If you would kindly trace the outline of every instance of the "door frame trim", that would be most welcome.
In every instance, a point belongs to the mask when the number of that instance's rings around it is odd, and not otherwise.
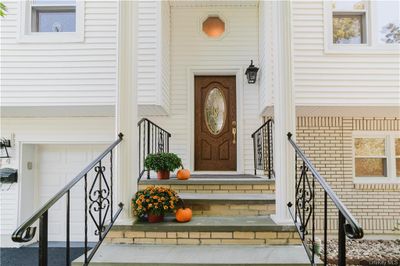
[[[217,171],[222,174],[244,174],[244,162],[243,157],[244,151],[243,142],[244,144],[243,133],[243,95],[244,69],[241,67],[231,67],[227,66],[223,67],[208,67],[204,66],[202,67],[189,67],[187,70],[187,83],[189,86],[188,97],[189,95],[188,104],[188,110],[189,117],[187,127],[190,129],[188,139],[190,144],[187,149],[187,154],[189,154],[189,160],[190,169],[194,169],[195,151],[195,134],[194,130],[195,122],[195,106],[194,98],[195,92],[195,76],[236,76],[236,117],[238,122],[237,125],[237,171]],[[211,171],[193,171],[193,173],[199,173],[203,174],[216,173]]]

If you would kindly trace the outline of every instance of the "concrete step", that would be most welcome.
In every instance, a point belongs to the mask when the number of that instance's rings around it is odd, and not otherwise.
[[[275,189],[275,181],[272,179],[268,179],[264,177],[258,177],[250,175],[193,175],[189,180],[179,180],[172,176],[169,180],[145,179],[140,180],[139,185],[139,189],[143,189],[148,186],[160,186],[169,187],[180,193],[204,193],[208,194],[215,193],[244,193],[248,194],[252,193],[257,194],[274,193]]]
[[[234,193],[226,194],[210,193],[212,194],[204,193],[180,193],[179,195],[184,201],[186,206],[192,209],[194,215],[211,216],[254,216],[266,215],[275,213],[275,194],[240,194]]]
[[[153,244],[203,245],[218,244],[247,244],[266,245],[264,244],[277,245],[297,244],[300,243],[294,226],[277,225],[269,216],[240,216],[236,217],[230,216],[202,216],[200,217],[193,217],[192,221],[185,223],[177,223],[173,217],[166,217],[164,222],[160,223],[152,223],[138,221],[129,226],[119,225],[115,225],[107,238],[107,242],[118,243]]]
[[[133,245],[103,244],[93,258],[90,265],[113,266],[121,265],[142,266],[198,266],[202,265],[213,266],[233,266],[237,265],[260,266],[279,266],[292,265],[301,266],[311,265],[303,247],[298,245],[278,246],[250,246],[240,245],[236,246],[218,245],[201,246],[151,245]],[[83,255],[72,263],[73,266],[83,265]]]

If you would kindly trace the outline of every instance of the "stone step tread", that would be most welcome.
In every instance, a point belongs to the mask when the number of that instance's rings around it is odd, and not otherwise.
[[[135,221],[133,225],[129,226],[125,225],[114,225],[113,230],[120,230],[144,231],[165,232],[232,232],[236,231],[247,232],[291,232],[295,231],[295,225],[279,225],[274,222],[269,215],[264,216],[194,216],[190,222],[184,223],[179,223],[175,221],[175,217],[171,216],[165,217],[165,221],[161,223],[151,223],[139,221]]]
[[[245,245],[239,245],[235,246],[229,245],[188,246],[166,245],[135,245],[113,244],[103,244],[99,249],[89,265],[100,265],[105,266],[128,265],[137,266],[141,265],[164,266],[198,266],[202,265],[215,266],[233,266],[237,265],[262,266],[307,265],[311,265],[303,247],[299,245],[275,246]],[[82,265],[83,259],[82,255],[71,264],[74,266]]]
[[[228,203],[233,201],[245,204],[254,203],[275,203],[275,194],[267,194],[269,193],[261,194],[251,194],[229,193],[224,194],[210,193],[179,193],[179,195],[183,200],[192,201],[190,202],[199,201],[203,202],[214,201],[219,201]]]
[[[187,180],[179,180],[175,177],[171,177],[170,179],[163,180],[159,180],[155,178],[148,179],[144,178],[139,181],[139,185],[253,185],[274,184],[276,180],[263,177],[259,177],[251,175],[193,175]]]

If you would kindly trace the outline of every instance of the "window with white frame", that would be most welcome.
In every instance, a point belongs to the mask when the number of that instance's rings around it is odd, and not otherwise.
[[[400,43],[400,1],[396,1],[392,0],[393,1],[374,1],[374,5],[376,26],[374,30],[376,33],[378,42],[385,44],[391,44]]]
[[[28,1],[21,1],[21,18],[20,41],[26,41],[63,42],[83,41],[83,6],[84,0],[30,0]]]
[[[367,18],[367,4],[362,1],[336,1],[332,3],[332,42],[335,44],[362,44],[367,43],[367,32],[366,28]]]
[[[31,4],[31,32],[76,32],[76,1],[74,0],[67,1],[63,0],[34,0]]]
[[[393,50],[398,52],[400,41],[400,1],[390,0],[373,1],[365,0],[338,0],[336,1],[329,1],[325,2],[325,50],[330,51],[335,50],[339,51],[348,50],[356,51],[377,50]]]
[[[354,138],[353,144],[354,158],[354,175],[355,181],[366,182],[381,182],[385,183],[390,182],[400,182],[400,136],[395,133],[368,133],[362,134],[357,134]]]

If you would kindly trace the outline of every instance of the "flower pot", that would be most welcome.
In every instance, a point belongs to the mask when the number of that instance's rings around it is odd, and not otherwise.
[[[164,179],[169,179],[170,175],[170,172],[168,171],[158,171],[157,174],[157,176],[159,180]]]
[[[160,215],[148,214],[148,222],[151,223],[159,223],[164,221],[164,215]]]

